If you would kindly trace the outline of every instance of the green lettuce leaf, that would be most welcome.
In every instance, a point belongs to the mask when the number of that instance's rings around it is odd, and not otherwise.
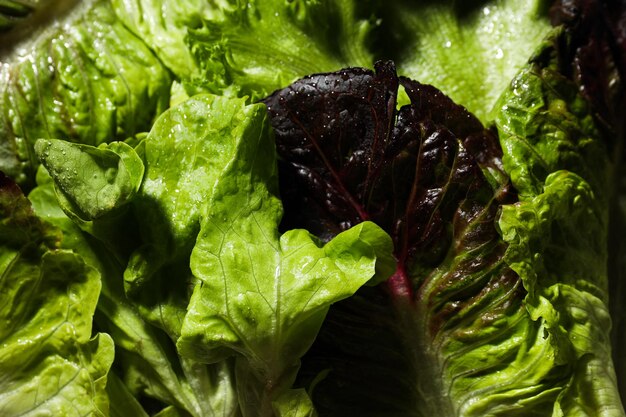
[[[395,266],[390,238],[373,223],[365,222],[341,234],[325,245],[304,230],[293,230],[279,236],[278,225],[283,212],[277,195],[276,158],[271,136],[257,131],[256,135],[238,143],[236,155],[217,179],[212,197],[203,211],[201,229],[191,257],[191,269],[200,281],[195,287],[177,344],[182,354],[210,364],[236,354],[237,392],[245,416],[307,415],[311,407],[302,405],[302,392],[290,390],[299,366],[299,359],[311,345],[330,305],[351,295],[363,284],[380,282],[391,274]]]
[[[124,276],[126,291],[131,294],[136,307],[142,308],[143,314],[168,331],[172,338],[177,338],[189,298],[187,285],[193,285],[194,280],[189,269],[189,257],[200,228],[200,211],[211,195],[216,179],[234,157],[237,145],[259,135],[269,135],[263,105],[245,106],[245,99],[229,98],[210,95],[198,95],[168,110],[158,118],[150,132],[134,149],[125,143],[117,142],[97,147],[54,140],[37,141],[37,152],[53,179],[61,207],[85,230],[100,240],[126,265]],[[149,284],[152,291],[141,291]]]
[[[0,57],[0,169],[21,184],[32,187],[38,161],[33,149],[35,141],[41,138],[64,139],[96,146],[114,140],[123,140],[139,132],[149,129],[156,115],[160,114],[168,105],[171,80],[170,74],[144,42],[138,38],[120,21],[108,1],[93,1],[75,7],[70,11],[51,13],[50,20],[44,20],[39,29],[41,34],[21,42],[2,39],[14,47]],[[31,30],[28,35],[39,32]]]
[[[237,415],[238,407],[233,385],[234,372],[229,362],[207,365],[189,359],[180,357],[175,350],[173,341],[167,336],[165,332],[145,319],[132,302],[124,297],[121,285],[115,288],[111,285],[103,293],[96,315],[96,322],[113,337],[119,357],[116,363],[122,370],[121,375],[128,390],[135,395],[142,398],[149,397],[157,400],[184,415],[199,417],[227,417]]]
[[[464,106],[484,122],[490,121],[489,113],[500,95],[521,67],[525,65],[529,54],[548,33],[551,26],[547,17],[548,1],[542,0],[522,1],[508,0],[461,2],[449,1],[433,1],[395,2],[393,7],[383,7],[381,11],[386,34],[397,42],[390,52],[387,43],[382,43],[384,55],[395,60],[401,74],[424,83],[432,84],[454,100]]]
[[[573,368],[571,378],[557,398],[554,411],[558,415],[623,415],[611,353],[609,334],[611,323],[608,307],[608,262],[609,198],[613,190],[607,186],[612,170],[611,156],[593,117],[590,104],[583,99],[576,84],[560,72],[559,43],[563,42],[566,35],[558,30],[538,51],[527,68],[518,75],[500,99],[496,114],[496,125],[499,130],[504,152],[503,164],[520,194],[520,203],[504,207],[499,223],[504,239],[509,245],[504,259],[519,274],[528,293],[525,299],[525,306],[533,320],[543,323],[545,339],[552,342],[555,363]]]
[[[131,147],[123,142],[113,142],[109,144],[103,144],[96,148],[92,146],[71,143],[66,141],[50,139],[46,140],[40,139],[35,144],[35,151],[43,165],[54,179],[57,186],[57,195],[66,212],[72,216],[84,221],[93,220],[117,210],[133,199],[137,193],[143,180],[144,168],[142,160]]]
[[[506,260],[521,277],[528,294],[524,300],[531,319],[543,323],[544,338],[551,341],[555,365],[574,367],[571,377],[557,399],[554,412],[566,415],[623,415],[611,356],[611,346],[608,333],[611,323],[608,309],[607,274],[606,220],[590,187],[582,178],[568,171],[557,171],[547,177],[542,193],[515,206],[504,207],[499,223],[505,241],[509,243]]]
[[[58,249],[59,231],[52,226],[41,221],[33,212],[29,202],[16,185],[0,173],[0,221],[3,231],[0,235],[0,292],[3,296],[3,305],[0,311],[0,357],[0,414],[4,416],[58,415],[75,416],[93,415],[108,416],[109,403],[106,391],[107,375],[113,359],[113,341],[107,334],[97,334],[92,339],[92,319],[101,287],[99,272],[85,264],[81,257],[69,251]]]
[[[188,30],[199,27],[201,19],[214,17],[222,9],[212,2],[204,0],[169,1],[156,0],[112,0],[111,4],[121,22],[135,35],[146,43],[165,66],[177,79],[188,79],[198,74],[198,66],[185,42]]]
[[[168,412],[181,410],[194,416],[211,415],[234,415],[239,408],[232,391],[232,367],[229,361],[207,366],[178,356],[173,343],[178,336],[189,301],[190,287],[196,282],[189,268],[189,257],[200,228],[200,212],[212,194],[216,178],[235,157],[236,148],[258,136],[269,136],[264,107],[260,105],[245,106],[245,100],[202,95],[181,103],[160,116],[151,131],[136,147],[136,152],[126,144],[114,143],[97,148],[58,141],[42,140],[37,147],[45,166],[49,168],[61,205],[79,227],[100,241],[86,245],[78,237],[74,243],[77,251],[88,252],[85,256],[104,273],[104,286],[96,317],[98,324],[113,336],[117,347],[120,367],[124,369],[122,378],[132,393],[152,397],[172,406]],[[39,207],[60,220],[66,215],[50,201],[51,187],[49,183],[35,189],[32,194],[39,197]],[[87,192],[94,187],[102,189],[110,188],[116,204],[105,204],[107,200]],[[79,213],[98,213],[87,228]],[[111,218],[121,204],[129,209],[119,216]],[[107,226],[124,233],[118,235],[101,231]],[[79,211],[76,204],[66,205],[65,200],[82,202]],[[120,251],[120,246],[130,244],[131,251]],[[132,236],[136,227],[140,230],[136,241]]]
[[[199,89],[215,93],[228,92],[241,96],[248,95],[255,101],[307,74],[338,69],[350,65],[370,66],[374,62],[365,42],[374,25],[369,19],[370,11],[359,8],[359,3],[353,0],[318,1],[298,0],[293,1],[273,0],[254,0],[243,2],[228,0],[223,2],[222,10],[213,17],[203,20],[201,27],[190,29],[187,42],[202,70],[201,77],[196,79],[187,87],[193,91]]]
[[[91,237],[91,233],[83,231],[81,223],[77,224],[65,214],[57,199],[53,181],[41,168],[37,186],[29,195],[36,213],[63,231],[61,247],[79,253],[87,263],[97,269],[102,274],[102,289],[94,318],[98,328],[110,334],[115,342],[116,357],[107,388],[111,404],[111,414],[123,416],[132,415],[140,416],[144,413],[142,405],[146,398],[152,398],[150,409],[155,410],[154,400],[170,413],[178,412],[186,416],[235,416],[238,408],[232,385],[233,373],[229,364],[204,365],[179,356],[175,350],[174,343],[162,329],[163,324],[156,326],[146,319],[136,304],[126,297],[123,286],[124,264],[120,262],[114,251],[110,251],[104,243]]]
[[[269,134],[263,105],[245,106],[245,99],[234,99],[210,95],[199,95],[172,108],[159,117],[146,139],[138,145],[137,151],[141,155],[146,168],[143,182],[132,206],[135,222],[139,229],[139,244],[131,253],[124,275],[126,290],[132,297],[137,306],[143,306],[145,315],[166,328],[175,339],[178,335],[189,299],[189,287],[196,283],[189,267],[189,258],[197,235],[200,229],[200,217],[202,209],[211,197],[214,185],[218,177],[235,156],[235,150],[239,144],[254,141],[257,136]]]
[[[609,151],[598,128],[589,103],[581,96],[575,83],[562,74],[557,64],[558,60],[556,42],[564,36],[557,32],[542,45],[526,67],[512,80],[510,87],[504,90],[494,110],[494,117],[504,150],[503,163],[521,197],[532,196],[541,193],[548,174],[564,169],[581,176],[593,188],[600,205],[607,206],[612,167]]]

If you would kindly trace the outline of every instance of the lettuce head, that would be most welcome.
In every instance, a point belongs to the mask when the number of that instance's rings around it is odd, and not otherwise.
[[[626,128],[626,4],[622,1],[574,0],[492,1],[266,0],[84,0],[0,0],[0,416],[314,417],[625,416],[626,383],[624,195],[623,153]]]

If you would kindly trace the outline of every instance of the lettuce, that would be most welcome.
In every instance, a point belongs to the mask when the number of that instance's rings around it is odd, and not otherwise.
[[[120,395],[133,405],[132,397],[150,396],[165,404],[162,412],[182,412],[194,415],[236,415],[240,407],[234,393],[259,392],[258,403],[250,402],[249,411],[260,406],[281,409],[302,398],[301,391],[289,391],[299,358],[311,344],[331,302],[347,297],[374,277],[383,281],[391,272],[391,243],[386,235],[372,223],[364,224],[323,247],[305,231],[294,231],[278,239],[277,226],[280,215],[280,200],[269,193],[276,189],[275,158],[263,105],[247,106],[243,100],[209,96],[198,96],[163,113],[152,130],[135,148],[119,142],[97,147],[54,140],[39,140],[35,147],[47,169],[39,174],[40,185],[30,194],[39,214],[51,219],[63,232],[62,245],[75,252],[102,275],[102,289],[95,318],[97,325],[114,337],[120,370],[112,369],[111,396]],[[241,298],[242,306],[228,306],[228,326],[248,326],[275,310],[277,315],[255,339],[247,336],[239,352],[247,345],[249,365],[238,359],[233,363],[225,354],[207,356],[205,351],[218,350],[225,337],[209,333],[219,321],[207,303],[226,289],[206,292],[214,283],[208,256],[226,240],[233,249],[222,254],[220,264],[234,256],[227,274],[241,276],[240,250],[257,241],[261,235],[271,240],[256,249],[265,255],[274,250],[285,255],[279,265],[268,265],[270,275],[284,271],[257,296],[268,301],[251,313],[248,297]],[[253,275],[231,291],[252,296],[259,288],[256,276],[264,269],[251,264]],[[229,238],[215,234],[214,219],[238,227]],[[173,199],[152,181],[181,186]],[[170,158],[178,152],[178,169],[157,162],[166,155]],[[274,378],[286,380],[264,395],[267,380]],[[249,334],[251,329],[235,327],[226,334]],[[109,233],[107,227],[125,227],[126,234]],[[137,240],[129,242],[129,231],[139,225]],[[185,274],[184,260],[192,257],[191,271]],[[278,283],[284,292],[270,302]],[[204,178],[192,189],[183,182]],[[293,356],[274,357],[289,348]],[[139,275],[145,270],[137,265],[148,265],[152,273]],[[146,291],[158,287],[172,289],[165,292]],[[228,129],[237,118],[241,129]],[[207,112],[220,114],[221,118],[207,118]],[[166,222],[153,220],[167,212]],[[154,246],[154,236],[158,236],[162,246]],[[248,216],[231,209],[240,206]],[[217,298],[215,306],[229,305]],[[189,235],[198,242],[189,246]],[[159,264],[148,260],[161,257]],[[195,284],[193,295],[187,289]],[[302,292],[306,297],[293,297]],[[277,320],[285,321],[279,328]]]
[[[329,2],[296,0],[292,1],[274,0],[241,2],[232,0],[226,0],[220,13],[209,19],[204,19],[199,27],[190,30],[187,41],[192,52],[203,71],[202,76],[191,81],[192,88],[212,92],[251,96],[253,100],[258,100],[304,75],[317,72],[329,71],[349,65],[369,66],[372,62],[372,55],[367,46],[367,39],[376,24],[370,21],[368,11],[361,9],[356,0],[342,0]]]
[[[393,239],[398,268],[386,285],[391,300],[389,325],[395,335],[364,340],[367,330],[349,342],[341,329],[371,322],[350,315],[379,316],[379,308],[342,307],[318,352],[310,355],[313,369],[326,366],[334,370],[339,361],[357,362],[365,346],[381,345],[378,350],[398,349],[405,352],[391,376],[378,370],[385,361],[378,358],[368,378],[381,378],[375,386],[407,383],[419,390],[403,394],[414,397],[419,413],[446,415],[561,415],[622,415],[616,379],[610,358],[607,261],[608,192],[605,187],[607,173],[592,167],[609,168],[607,153],[590,116],[586,117],[574,84],[561,77],[537,76],[541,64],[549,74],[554,58],[522,71],[500,100],[501,110],[495,122],[504,148],[471,114],[431,87],[395,75],[392,65],[380,63],[376,72],[354,69],[304,78],[266,99],[272,117],[283,173],[283,194],[287,210],[285,228],[306,227],[327,238],[352,224],[371,219],[383,226]],[[352,412],[335,404],[361,404],[359,415],[378,415],[390,399],[360,382],[363,377],[341,367],[316,385],[326,415],[343,415]],[[395,96],[400,83],[412,102],[396,110]],[[377,295],[365,292],[357,304],[378,303]],[[549,43],[537,55],[551,57]],[[398,416],[415,411],[411,408],[398,410]],[[513,91],[518,83],[526,86],[522,92]],[[348,86],[340,82],[345,75],[352,81]],[[579,113],[570,117],[569,105]]]
[[[626,101],[621,78],[626,68],[625,8],[620,2],[572,1],[391,2],[342,0],[247,1],[90,0],[81,3],[0,1],[0,302],[0,415],[207,416],[614,416],[624,416],[623,303],[623,151]]]
[[[234,355],[237,389],[242,416],[291,415],[281,410],[285,402],[304,401],[301,392],[290,392],[299,365],[299,360],[313,342],[330,304],[348,297],[366,283],[374,284],[384,280],[394,271],[390,239],[381,229],[370,222],[365,222],[346,231],[324,245],[304,230],[292,230],[278,236],[278,226],[281,215],[281,204],[276,195],[277,185],[275,154],[269,135],[260,135],[257,139],[241,141],[231,162],[216,181],[210,201],[204,207],[199,234],[190,259],[192,272],[199,280],[190,299],[177,346],[181,354],[202,362],[213,363]]]
[[[0,259],[2,270],[0,285],[3,303],[0,315],[3,325],[0,331],[0,368],[2,372],[0,383],[0,412],[4,415],[37,415],[53,413],[71,416],[108,414],[109,399],[106,393],[107,375],[113,361],[113,341],[108,334],[92,334],[92,318],[97,303],[100,286],[99,272],[84,263],[78,255],[58,247],[60,231],[39,219],[33,212],[30,203],[11,179],[0,174],[0,212],[1,216]]]
[[[399,2],[393,7],[382,9],[385,16],[382,25],[390,26],[385,29],[396,42],[391,48],[386,44],[381,44],[383,56],[397,61],[400,73],[424,83],[432,84],[469,110],[485,123],[491,121],[489,113],[500,95],[520,68],[525,64],[531,52],[549,32],[551,26],[545,14],[551,2],[543,0],[521,1],[510,0],[470,2],[460,2],[446,0],[435,2],[422,1],[412,2]]]

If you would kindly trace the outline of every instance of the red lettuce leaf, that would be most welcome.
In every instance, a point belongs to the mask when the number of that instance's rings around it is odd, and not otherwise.
[[[502,151],[495,133],[485,128],[474,116],[433,87],[397,76],[392,62],[378,62],[373,70],[354,68],[306,77],[264,99],[276,137],[281,197],[284,205],[283,229],[306,228],[325,240],[364,220],[374,221],[389,233],[394,242],[398,268],[385,287],[364,289],[356,296],[332,307],[317,341],[303,361],[301,383],[308,386],[322,368],[332,372],[316,386],[313,398],[322,415],[346,415],[358,408],[360,415],[411,415],[415,413],[446,415],[451,404],[447,394],[463,388],[455,382],[485,372],[495,372],[503,358],[486,359],[484,367],[467,370],[451,353],[458,350],[468,351],[511,337],[521,321],[507,319],[524,315],[523,300],[526,294],[517,275],[503,261],[506,246],[495,227],[500,205],[517,202],[517,196],[501,166]],[[403,87],[411,103],[397,108],[398,87]],[[341,409],[333,404],[338,395],[343,400]],[[546,405],[555,399],[545,396]]]
[[[373,220],[393,237],[399,271],[390,279],[389,286],[394,295],[411,295],[425,279],[425,275],[416,271],[428,271],[440,264],[453,247],[458,251],[467,251],[498,239],[494,221],[499,204],[516,200],[515,193],[501,169],[501,149],[494,133],[484,128],[474,116],[433,87],[397,76],[392,62],[377,62],[375,71],[359,68],[349,68],[337,72],[308,76],[264,99],[276,136],[281,183],[281,193],[285,207],[284,229],[305,227],[325,240],[364,220]],[[412,103],[397,110],[396,96],[402,84]]]

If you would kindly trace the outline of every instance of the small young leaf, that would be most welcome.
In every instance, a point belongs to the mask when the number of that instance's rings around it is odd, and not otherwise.
[[[35,144],[35,150],[41,161],[55,181],[57,193],[63,208],[71,217],[75,217],[83,221],[90,221],[103,217],[128,203],[137,193],[142,182],[144,171],[144,165],[134,149],[122,142],[114,142],[96,147],[51,139],[40,139]]]

